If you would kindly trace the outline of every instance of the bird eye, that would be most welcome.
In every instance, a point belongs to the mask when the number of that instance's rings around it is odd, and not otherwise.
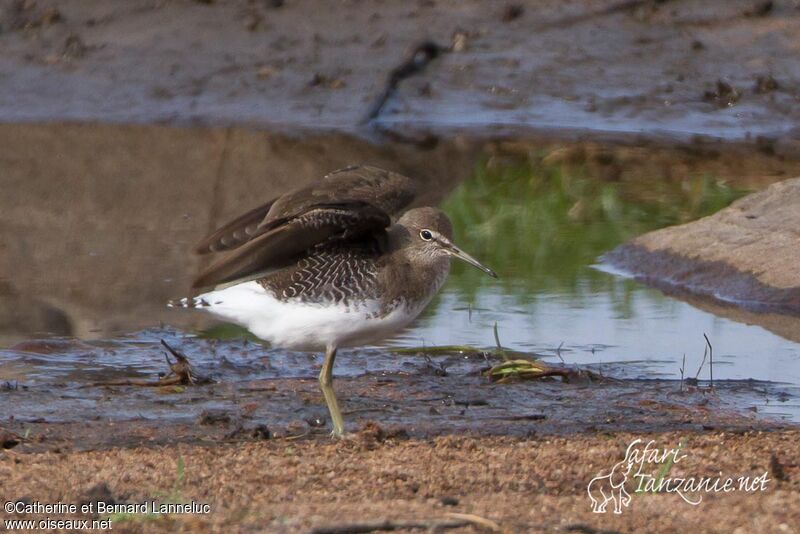
[[[433,237],[432,233],[428,230],[424,229],[425,230],[420,231],[420,236],[423,240],[428,241],[429,241],[433,239]]]

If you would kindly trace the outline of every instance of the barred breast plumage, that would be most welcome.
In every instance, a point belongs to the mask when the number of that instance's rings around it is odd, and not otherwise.
[[[317,247],[291,267],[269,276],[258,279],[259,284],[271,291],[279,299],[285,301],[296,299],[309,303],[342,303],[348,305],[354,300],[380,299],[380,289],[378,285],[378,260],[380,252],[377,248],[365,245],[357,247],[348,247],[340,245],[323,245]]]

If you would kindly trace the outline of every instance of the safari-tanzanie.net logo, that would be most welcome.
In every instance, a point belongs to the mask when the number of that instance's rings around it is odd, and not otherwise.
[[[705,493],[720,493],[765,491],[770,480],[767,472],[757,476],[725,476],[721,472],[716,476],[691,476],[670,474],[674,467],[687,458],[688,454],[681,452],[684,444],[680,444],[675,448],[657,448],[654,439],[644,443],[642,439],[636,439],[628,445],[624,459],[600,473],[590,481],[587,489],[594,513],[605,513],[611,504],[614,513],[619,514],[632,503],[632,495],[645,492],[675,494],[690,505],[696,506],[700,504]]]

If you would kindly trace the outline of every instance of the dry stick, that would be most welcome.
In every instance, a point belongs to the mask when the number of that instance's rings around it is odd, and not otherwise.
[[[510,359],[507,355],[500,342],[499,338],[498,329],[498,325],[496,321],[495,322],[493,328],[494,339],[495,339],[497,350],[502,357],[504,361],[510,361]]]
[[[501,527],[495,522],[489,519],[473,514],[452,512],[447,514],[450,517],[454,519],[461,519],[482,527],[493,532],[501,532]]]
[[[559,345],[556,350],[556,353],[560,360],[561,360],[562,364],[566,365],[565,361],[562,356],[561,354],[561,350],[564,344],[564,341],[562,341]]]
[[[465,519],[458,520],[454,519],[445,521],[437,520],[389,521],[391,520],[336,525],[332,526],[318,527],[311,530],[312,534],[348,534],[367,533],[379,531],[389,531],[419,529],[437,530],[459,528],[468,526],[475,523]]]
[[[695,380],[697,380],[704,364],[707,356],[708,350],[707,346],[706,348],[705,346],[702,360],[695,377]]]
[[[684,377],[685,363],[685,352],[683,355],[682,365],[680,369],[681,376],[680,383],[680,391],[683,392]]]
[[[550,29],[562,29],[589,21],[594,21],[602,17],[614,15],[621,12],[628,11],[632,11],[637,8],[644,5],[651,4],[653,0],[626,0],[621,2],[596,11],[588,11],[558,19],[554,21],[549,21],[532,27],[531,31],[538,32]]]
[[[99,382],[94,382],[80,386],[78,389],[94,387],[119,386],[160,387],[176,385],[194,385],[211,383],[213,381],[209,377],[199,376],[194,373],[188,359],[185,354],[178,350],[173,348],[161,338],[161,344],[171,352],[176,359],[175,364],[170,361],[168,355],[164,353],[165,358],[170,371],[166,377],[160,378],[156,381],[152,381],[147,379],[126,379],[113,381]]]
[[[78,389],[81,389],[95,387],[120,386],[158,387],[161,387],[182,384],[180,377],[174,377],[166,378],[155,382],[145,379],[132,379],[101,382],[95,382],[79,386]]]
[[[709,353],[710,371],[710,387],[713,388],[713,348],[707,335],[704,333],[703,335],[705,339]]]
[[[415,46],[409,56],[399,65],[390,72],[383,90],[370,107],[368,112],[362,120],[360,124],[367,124],[379,116],[388,101],[396,91],[401,81],[412,76],[417,73],[421,72],[428,64],[442,53],[450,50],[434,42],[426,40]]]

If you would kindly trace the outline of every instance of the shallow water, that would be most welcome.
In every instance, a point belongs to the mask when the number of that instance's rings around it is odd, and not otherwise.
[[[684,184],[655,183],[643,184],[599,183],[580,171],[562,172],[512,163],[480,170],[444,203],[456,212],[456,234],[462,236],[462,245],[500,272],[500,280],[479,277],[477,273],[457,267],[436,306],[417,325],[398,340],[401,345],[434,345],[469,344],[488,347],[494,344],[493,326],[496,322],[503,347],[539,354],[547,361],[599,368],[613,364],[618,376],[637,379],[660,378],[680,380],[683,365],[685,377],[709,380],[711,371],[709,358],[703,363],[706,333],[713,347],[713,380],[751,380],[775,383],[775,392],[753,397],[752,404],[758,411],[800,420],[800,403],[796,397],[786,395],[800,387],[800,345],[763,328],[720,317],[630,279],[598,261],[598,257],[618,243],[639,233],[712,213],[743,193],[707,176]],[[483,204],[480,227],[458,208]],[[583,206],[580,218],[575,216],[576,206]]]
[[[708,174],[681,180],[631,180],[595,175],[592,168],[547,164],[538,153],[525,156],[484,158],[469,179],[458,185],[437,183],[434,198],[444,198],[443,207],[453,219],[458,245],[500,273],[497,281],[463,265],[456,265],[446,286],[415,325],[384,345],[403,348],[448,345],[495,346],[494,324],[503,347],[535,355],[550,362],[587,368],[616,378],[633,379],[623,388],[678,391],[684,355],[686,378],[710,379],[710,362],[701,363],[707,334],[714,348],[713,376],[722,403],[800,421],[800,345],[768,331],[716,315],[607,270],[597,259],[625,239],[662,226],[688,221],[716,211],[745,193]],[[239,339],[242,332],[216,329],[201,333],[210,324],[198,313],[163,309],[162,302],[182,291],[193,269],[181,259],[208,224],[189,206],[171,213],[156,215],[181,224],[112,224],[114,213],[102,222],[103,243],[83,237],[85,279],[71,280],[73,250],[55,251],[52,265],[35,267],[53,275],[36,277],[30,295],[21,290],[13,294],[19,303],[46,303],[43,314],[62,302],[70,337],[36,336],[40,340],[18,342],[33,336],[23,327],[13,330],[0,355],[1,411],[22,420],[67,421],[94,418],[195,419],[202,410],[220,409],[263,398],[264,382],[316,377],[320,356],[269,349]],[[484,387],[475,374],[489,363],[482,354],[431,356],[392,353],[378,346],[340,352],[335,372],[338,377],[365,377],[369,380],[411,380],[420,398],[469,396]],[[125,379],[154,379],[167,368],[158,341],[163,338],[186,352],[199,373],[211,375],[218,384],[207,389],[190,389],[178,400],[152,388],[104,388],[85,385]],[[309,411],[324,418],[324,408],[283,390],[258,409],[264,421],[287,420]],[[541,386],[525,406],[536,411],[544,406],[531,399],[546,392],[556,404],[562,398],[553,385]],[[79,225],[96,223],[101,211],[71,226],[73,236],[97,236]],[[436,379],[446,367],[449,386],[436,386]],[[126,294],[124,313],[114,306],[119,294]],[[458,389],[459,375],[476,389]],[[79,314],[82,322],[103,328],[75,328]],[[103,278],[104,271],[123,275]],[[44,324],[62,324],[49,318]],[[24,252],[15,261],[25,262]]]

